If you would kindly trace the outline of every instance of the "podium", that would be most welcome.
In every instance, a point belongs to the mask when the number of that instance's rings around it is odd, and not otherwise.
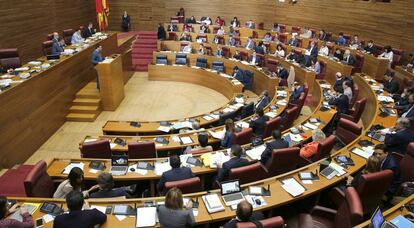
[[[117,108],[124,98],[124,81],[123,77],[122,56],[118,54],[114,54],[110,59],[107,59],[100,63],[95,66],[99,77],[101,102],[102,110],[107,111],[113,111]]]

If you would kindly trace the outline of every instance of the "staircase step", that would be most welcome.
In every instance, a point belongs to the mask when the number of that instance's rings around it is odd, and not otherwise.
[[[92,122],[96,119],[99,114],[94,114],[76,113],[70,113],[66,116],[66,120],[68,121],[85,122]]]
[[[73,101],[72,105],[90,106],[99,106],[100,104],[100,99],[92,98],[75,98]]]
[[[70,113],[80,113],[95,114],[99,114],[100,112],[100,106],[88,106],[74,105],[70,107]]]

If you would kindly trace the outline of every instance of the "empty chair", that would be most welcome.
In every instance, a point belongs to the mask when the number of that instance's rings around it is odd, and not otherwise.
[[[175,64],[180,65],[187,65],[187,55],[185,54],[180,53],[176,54],[176,59]]]
[[[243,81],[241,83],[244,85],[245,89],[250,90],[254,89],[253,88],[254,73],[252,71],[246,70],[243,72],[245,73],[243,79]]]
[[[281,43],[286,44],[287,42],[287,35],[285,34],[279,34],[278,38]]]
[[[332,43],[327,43],[326,46],[328,47],[329,53],[329,54],[333,54],[334,52],[334,44]]]
[[[228,180],[233,180],[238,179],[240,182],[240,184],[243,184],[252,182],[260,180],[266,178],[267,174],[265,170],[263,168],[260,162],[256,162],[256,163],[249,165],[236,168],[232,168],[229,173]]]
[[[412,167],[412,166],[414,163],[414,142],[408,145],[407,148],[406,152],[403,158],[400,160],[399,165],[401,171],[402,181],[405,182],[413,182],[414,180],[414,170]]]
[[[301,30],[301,27],[297,26],[292,26],[291,31],[291,33],[295,33],[300,34]]]
[[[192,177],[194,178],[185,179],[177,181],[166,182],[165,185],[165,192],[174,187],[176,187],[181,190],[183,194],[184,194],[203,191],[202,190],[201,182],[199,177]]]
[[[358,137],[361,135],[362,131],[362,127],[355,123],[350,120],[344,118],[340,118],[338,122],[338,123],[335,134],[338,138],[344,145],[348,145]]]
[[[242,145],[251,143],[252,138],[253,136],[253,132],[252,128],[246,128],[239,132],[236,132],[234,138],[233,144]]]
[[[351,100],[350,103],[349,107],[352,108],[354,105],[359,95],[359,88],[357,84],[355,83],[354,83],[353,87],[352,91],[353,89],[353,95]]]
[[[270,136],[273,131],[274,130],[279,129],[281,125],[282,119],[279,115],[278,117],[274,118],[273,118],[269,120],[265,123],[265,128],[263,138],[266,138]]]
[[[355,102],[354,108],[351,111],[350,109],[350,114],[342,114],[341,113],[340,118],[345,118],[354,122],[354,123],[358,123],[363,112],[364,111],[367,100],[365,97]]]
[[[273,217],[265,219],[259,221],[262,225],[263,228],[284,228],[285,226],[283,218],[280,216],[275,216],[277,217]],[[255,223],[251,222],[239,222],[236,227],[239,228],[255,228],[257,227]]]
[[[208,67],[207,63],[207,59],[203,58],[197,58],[196,65],[197,67],[206,68]]]
[[[13,69],[21,67],[21,60],[20,60],[17,48],[11,48],[7,49],[0,49],[0,70],[6,71],[9,69]]]
[[[298,46],[299,48],[302,47],[303,43],[303,38],[298,37],[297,40],[298,40],[297,44],[297,48]]]
[[[399,63],[404,53],[404,50],[395,48],[392,48],[393,54],[392,68],[393,68],[397,65],[399,65]]]
[[[226,120],[229,119],[235,120],[233,119],[235,119],[237,115],[237,111],[231,111],[233,112],[228,112],[221,114],[220,113],[219,120],[219,125],[224,125]]]
[[[352,74],[357,73],[361,73],[362,71],[362,67],[364,63],[364,54],[360,53],[356,53],[355,58],[355,62],[354,66],[352,70]]]
[[[43,53],[45,56],[53,54],[52,53],[52,51],[53,41],[49,40],[50,41],[46,41],[42,43],[42,49]]]
[[[376,49],[376,53],[372,53],[376,56],[377,56],[383,53],[384,51],[384,46],[379,44],[374,44],[374,46]]]
[[[242,55],[242,60],[243,60],[247,61],[248,59],[248,57],[249,53],[245,51],[240,51],[241,57]]]
[[[250,103],[242,107],[241,111],[241,115],[240,118],[243,119],[250,116],[254,114],[254,104],[255,103],[251,102]]]
[[[137,159],[152,158],[156,158],[157,156],[157,154],[155,144],[153,141],[150,141],[146,142],[134,142],[128,143],[128,155],[129,159]]]
[[[230,48],[225,46],[223,47],[222,48],[224,55],[225,58],[230,58]]]
[[[292,126],[296,116],[297,116],[299,111],[298,107],[294,106],[293,107],[289,109],[286,111],[286,115],[282,120],[281,131],[285,130],[291,127]]]
[[[175,32],[168,32],[168,40],[177,40],[177,36]]]
[[[349,228],[354,226],[362,222],[363,218],[363,207],[360,198],[357,191],[352,187],[348,187],[345,192],[345,200],[339,207],[337,211],[332,209],[319,206],[315,206],[309,214],[300,214],[299,219],[299,228],[309,228],[313,227],[326,228]]]
[[[291,147],[289,148],[277,149],[272,151],[272,153],[271,157],[266,163],[264,167],[269,177],[275,176],[284,173],[291,171],[297,168],[300,160],[300,149],[297,147]]]
[[[156,64],[163,64],[167,65],[168,63],[167,56],[165,55],[157,55],[156,58]]]
[[[45,161],[39,161],[31,170],[27,175],[24,180],[24,186],[26,194],[29,197],[37,197],[50,198],[52,197],[55,190],[53,181],[47,172],[47,165]]]
[[[63,30],[63,38],[65,42],[66,45],[70,45],[71,43],[72,36],[74,32],[74,30],[72,29],[65,29],[67,30]]]
[[[212,69],[217,71],[223,73],[225,72],[224,63],[220,61],[214,61],[212,64]]]
[[[258,25],[258,29],[264,30],[262,29],[264,29],[264,23],[262,22],[261,21]]]
[[[105,139],[101,139],[103,140],[98,140],[90,142],[84,142],[81,147],[81,157],[84,158],[100,158],[107,159],[111,158],[111,151],[110,144],[109,140]]]
[[[312,162],[320,160],[329,156],[335,144],[336,135],[330,135],[330,136],[326,138],[326,139],[319,143],[318,148],[316,153],[311,159]]]

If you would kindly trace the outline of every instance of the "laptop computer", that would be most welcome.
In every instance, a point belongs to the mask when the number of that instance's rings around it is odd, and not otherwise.
[[[397,226],[396,226],[390,222],[386,221],[385,220],[383,216],[382,212],[378,206],[377,208],[373,214],[371,218],[371,223],[373,228],[397,228]]]
[[[241,191],[240,186],[239,180],[228,180],[230,181],[225,181],[220,183],[221,189],[221,194],[226,206],[237,205],[237,204],[245,199]]]
[[[128,156],[124,155],[113,155],[111,158],[111,166],[110,173],[115,176],[123,175],[127,175],[126,174],[128,170]]]

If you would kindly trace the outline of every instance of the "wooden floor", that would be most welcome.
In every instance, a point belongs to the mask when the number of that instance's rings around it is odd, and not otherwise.
[[[191,84],[175,82],[147,81],[147,72],[142,73],[135,73],[125,86],[125,98],[116,111],[112,112],[106,111],[102,112],[96,120],[92,123],[78,122],[67,122],[39,149],[25,162],[29,164],[33,164],[43,159],[47,162],[54,158],[79,158],[80,154],[78,147],[78,143],[87,135],[101,135],[103,126],[107,120],[130,120],[151,121],[180,119],[205,113],[220,107],[227,103],[228,99],[221,94],[208,88]],[[253,100],[256,96],[250,93],[249,95]]]

